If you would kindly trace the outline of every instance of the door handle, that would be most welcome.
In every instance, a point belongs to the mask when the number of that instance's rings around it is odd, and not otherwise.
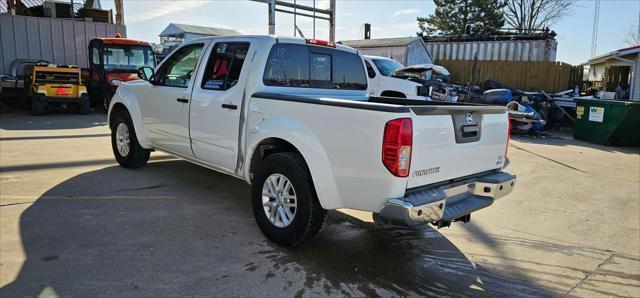
[[[222,106],[221,104],[222,108],[228,109],[235,110],[237,109],[237,105],[229,104],[222,104]]]
[[[467,126],[463,126],[461,127],[462,137],[466,138],[471,137],[476,137],[478,134],[479,130],[478,125],[471,125]]]
[[[183,103],[188,103],[189,101],[188,99],[184,98],[177,98],[177,101]]]

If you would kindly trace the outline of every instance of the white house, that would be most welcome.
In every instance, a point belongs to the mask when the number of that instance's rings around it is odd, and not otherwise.
[[[588,79],[596,87],[601,87],[608,92],[614,92],[618,85],[624,89],[628,89],[629,95],[629,99],[635,101],[640,101],[640,45],[637,46],[621,49],[598,56],[592,58],[582,65],[589,65],[589,72]]]

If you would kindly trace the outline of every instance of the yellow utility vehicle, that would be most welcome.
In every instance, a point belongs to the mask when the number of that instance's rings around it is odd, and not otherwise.
[[[31,102],[32,115],[43,115],[54,105],[65,107],[73,107],[80,114],[89,114],[91,107],[90,101],[85,84],[83,84],[81,70],[78,66],[66,65],[59,65],[51,64],[46,61],[38,61],[33,66],[33,71],[29,72],[25,80],[25,91]]]

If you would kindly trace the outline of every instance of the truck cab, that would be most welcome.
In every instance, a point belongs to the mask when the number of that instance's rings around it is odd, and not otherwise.
[[[152,47],[150,43],[143,41],[121,38],[117,33],[115,38],[96,38],[90,41],[89,46],[89,65],[88,90],[93,105],[103,107],[106,112],[114,92],[120,83],[138,79],[137,70],[142,66],[155,67],[156,63]]]

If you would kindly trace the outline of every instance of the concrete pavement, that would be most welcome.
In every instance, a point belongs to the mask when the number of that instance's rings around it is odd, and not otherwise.
[[[520,177],[515,192],[487,209],[474,213],[469,224],[454,223],[451,228],[438,230],[431,227],[408,229],[373,224],[370,213],[349,210],[331,211],[329,224],[318,238],[297,249],[282,249],[265,240],[254,222],[249,199],[249,187],[245,182],[154,152],[150,164],[139,170],[126,170],[114,164],[104,114],[37,116],[2,114],[0,122],[0,297],[45,295],[76,296],[187,296],[257,296],[389,296],[458,294],[464,296],[640,296],[640,155],[637,149],[598,146],[562,137],[514,137],[508,152],[512,162],[509,171]]]

